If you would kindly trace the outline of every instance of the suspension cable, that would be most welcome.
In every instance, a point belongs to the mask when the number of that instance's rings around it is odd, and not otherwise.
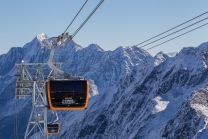
[[[66,32],[71,25],[79,14],[85,5],[88,1],[89,0],[86,0],[84,4],[82,6],[78,12],[75,16],[74,18],[68,26],[64,32],[65,34]]]
[[[166,33],[174,29],[187,23],[204,15],[208,13],[208,11],[191,19],[185,22],[170,29],[153,37],[138,44],[136,45],[140,45],[161,35]],[[98,4],[90,14],[79,27],[72,35],[71,39],[73,38],[91,17],[96,11],[103,2],[105,0],[101,0]],[[198,27],[188,31],[175,37],[161,43],[147,49],[145,50],[149,50],[154,48],[165,43],[166,43],[179,37],[189,33],[202,27],[206,25],[208,25],[208,23],[204,24]],[[199,21],[192,24],[181,29],[167,35],[163,37],[158,39],[155,41],[153,41],[145,45],[140,47],[140,48],[146,46],[164,38],[174,34],[187,28],[205,20],[208,19],[208,17],[206,18],[205,18]],[[71,22],[67,28],[64,32],[65,34],[66,32],[76,18],[83,8],[87,2],[87,0],[86,0],[82,7],[81,7],[79,11]],[[67,44],[69,42],[68,40]]]
[[[153,37],[138,44],[136,45],[140,45],[144,43],[157,37],[162,35],[163,34],[164,34],[176,28],[178,28],[178,27],[183,25],[191,21],[204,15],[208,13],[208,11],[206,12],[191,19],[183,23],[172,28],[168,30]]]
[[[101,0],[95,8],[91,13],[80,26],[77,30],[73,33],[72,38],[74,37],[85,24],[91,17],[96,11],[103,2],[105,0]]]
[[[166,43],[179,37],[189,33],[202,27],[206,25],[208,25],[208,23],[204,24],[200,26],[186,32],[175,37],[161,43],[147,49],[145,50],[149,50],[154,48],[165,43]],[[184,27],[184,28],[177,31],[168,35],[169,36],[184,29],[196,24],[203,21],[207,19],[208,17],[206,18],[205,18],[188,26]],[[206,12],[194,18],[192,18],[192,19],[177,26],[169,30],[169,31],[186,23],[194,19],[198,18],[198,17],[208,13],[208,12]],[[85,67],[84,69],[88,68],[99,63],[102,63],[100,62],[99,62],[97,63],[96,63],[92,65]],[[77,70],[78,72],[83,70],[83,68],[80,68]],[[108,61],[110,59],[108,59],[106,60],[101,62],[104,62]],[[163,33],[159,34],[161,35],[165,33],[164,31]],[[163,37],[164,38],[159,38],[161,39],[165,38]],[[168,32],[167,30],[166,32]]]
[[[147,49],[145,50],[149,50],[154,48],[165,43],[166,43],[179,37],[189,33],[204,26],[207,25],[208,25],[208,23],[204,24],[198,27],[186,32],[175,37],[163,42],[159,44],[154,46]]]
[[[198,27],[186,32],[175,37],[166,41],[154,46],[144,50],[146,50],[146,51],[154,48],[165,43],[166,43],[179,37],[189,33],[202,27],[206,25],[208,25],[208,23],[207,23],[205,24],[204,24]],[[91,65],[87,66],[83,68],[78,68],[76,71],[76,73],[81,72],[82,72],[82,71],[94,66],[94,65],[107,62],[108,60],[109,62],[111,58],[107,58],[106,60],[98,62],[99,63],[95,63]],[[120,53],[116,53],[118,54],[122,54],[124,52],[118,52]]]
[[[147,49],[146,50],[146,51],[154,48],[168,42],[182,36],[189,33],[202,27],[208,25],[208,23],[204,24],[200,26],[186,32],[175,37],[161,43]],[[106,60],[99,62],[89,66],[82,68],[77,69],[76,72],[79,72],[83,70],[84,69],[86,69],[91,67],[95,65],[100,63],[104,63],[110,60],[108,57]],[[122,53],[124,52],[120,52],[118,54]]]
[[[203,19],[190,25],[183,28],[174,32],[167,35],[158,39],[151,42],[140,47],[141,48],[151,44],[165,38],[176,33],[181,31],[192,26],[201,22],[208,19],[208,17],[207,17]]]

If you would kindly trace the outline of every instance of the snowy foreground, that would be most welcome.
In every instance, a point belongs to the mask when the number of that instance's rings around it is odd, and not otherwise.
[[[61,129],[60,134],[48,136],[52,139],[208,139],[208,48],[208,43],[204,43],[197,47],[190,47],[184,48],[178,53],[167,53],[160,52],[154,57],[144,50],[136,46],[120,47],[113,51],[105,51],[96,44],[92,44],[84,48],[72,41],[64,48],[58,47],[55,57],[55,61],[64,63],[62,69],[73,75],[84,75],[90,81],[91,89],[88,110],[80,111],[59,111],[59,121],[61,125]],[[26,63],[45,62],[49,55],[50,42],[45,41],[45,34],[40,34],[22,48],[11,48],[8,53],[0,56],[0,116],[0,139],[14,139],[14,120],[16,113],[14,106],[15,102],[14,98],[15,88],[15,72],[14,65],[24,59]],[[23,138],[31,109],[31,102],[30,97],[19,101],[19,115],[18,138]],[[41,138],[39,133],[30,137],[30,139],[36,138]]]

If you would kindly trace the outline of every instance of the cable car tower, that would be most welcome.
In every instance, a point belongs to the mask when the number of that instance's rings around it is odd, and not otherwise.
[[[32,110],[29,119],[24,138],[27,139],[32,132],[34,133],[38,129],[44,138],[44,139],[48,139],[47,132],[47,99],[45,89],[45,85],[46,81],[50,78],[57,78],[58,76],[57,72],[54,71],[49,68],[47,63],[35,63],[37,64],[31,63],[24,63],[24,61],[23,60],[21,64],[16,64],[16,75],[17,73],[16,80],[16,94],[15,98],[18,99],[25,99],[26,96],[30,96],[32,100]],[[62,63],[55,63],[57,67],[61,67]]]
[[[79,27],[71,36],[66,32],[67,30],[76,18],[85,5],[89,1],[86,0],[76,15],[62,35],[52,38],[52,45],[50,55],[47,63],[26,63],[22,60],[21,64],[15,64],[16,74],[16,78],[15,99],[25,99],[27,96],[31,97],[32,104],[32,108],[26,130],[25,134],[24,139],[28,139],[33,133],[35,136],[38,131],[40,135],[43,139],[48,139],[48,134],[57,134],[60,130],[60,126],[57,122],[58,120],[58,116],[56,110],[82,110],[86,109],[88,103],[89,85],[88,81],[81,76],[73,76],[61,70],[62,63],[54,63],[53,59],[57,45],[60,44],[64,47],[78,32],[85,24],[95,12],[103,2],[105,0],[101,0],[91,13],[89,15]],[[47,117],[48,108],[49,108],[57,119],[49,123]]]

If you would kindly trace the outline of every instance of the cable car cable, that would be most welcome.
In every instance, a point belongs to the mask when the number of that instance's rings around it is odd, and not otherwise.
[[[74,18],[68,26],[64,32],[65,34],[66,32],[71,25],[79,14],[85,5],[88,1],[88,0],[85,1],[85,2],[80,9]]]
[[[103,2],[105,0],[101,0],[95,8],[91,13],[80,26],[77,30],[73,33],[72,38],[74,37],[85,24],[97,10]]]
[[[53,44],[50,55],[48,62],[49,67],[59,73],[64,75],[65,77],[70,78],[68,77],[72,78],[76,78],[77,79],[82,77],[71,77],[70,74],[67,73],[58,68],[54,65],[52,61],[55,53],[56,48],[59,43],[63,46],[65,46],[68,42],[72,40],[72,39],[79,31],[91,17],[93,15],[103,2],[105,0],[101,0],[94,9],[84,21],[79,27],[73,34],[74,35],[70,35],[67,33],[61,33],[63,34],[57,37],[54,37],[53,42]]]
[[[158,46],[168,42],[177,38],[191,32],[204,26],[208,24],[208,23],[205,24],[200,26],[189,31],[179,35],[173,38],[161,43],[147,49],[145,49],[146,51],[154,48]],[[104,62],[109,61],[109,57],[107,60],[96,63],[92,65],[88,66],[84,68],[80,68],[77,70],[75,71],[77,72],[82,71],[82,70],[93,66],[100,63]],[[117,54],[123,53],[121,52]]]
[[[142,42],[136,45],[140,45],[144,43],[157,37],[162,35],[163,34],[164,34],[174,29],[187,23],[202,16],[208,13],[208,11],[206,12],[191,19],[183,23],[172,28],[168,30],[153,37]]]
[[[165,43],[166,43],[179,37],[189,33],[204,26],[207,25],[208,25],[208,23],[207,23],[205,24],[204,24],[198,27],[184,33],[177,36],[166,41],[154,46],[147,49],[146,50],[146,51],[154,48]]]
[[[184,33],[177,36],[173,38],[163,42],[154,46],[144,50],[146,50],[146,51],[154,48],[165,43],[166,43],[179,37],[189,33],[202,27],[208,24],[207,22],[206,24],[204,24],[198,27]],[[79,72],[83,70],[84,69],[89,68],[97,64],[102,63],[109,61],[109,58],[107,58],[107,60],[99,62],[89,66],[83,68],[79,68],[79,69],[75,71],[78,72]],[[117,54],[123,53],[124,52],[121,52]]]
[[[66,44],[71,40],[73,39],[71,38],[74,38],[79,31],[91,17],[97,10],[104,1],[105,0],[101,0],[98,4],[94,9],[84,21],[72,35],[70,39],[70,40],[67,41]],[[68,28],[64,31],[66,32]],[[63,32],[62,36],[64,34]]]
[[[207,24],[203,25],[192,30],[182,34],[169,40],[159,44],[150,48],[149,48],[145,50],[149,50],[153,48],[168,42],[179,37],[188,33],[192,31],[202,27],[206,25]],[[199,17],[208,13],[208,11],[202,14],[187,21],[173,28],[172,28],[169,30],[158,35],[157,36],[161,35],[165,33],[178,27],[195,19]],[[90,66],[87,67],[90,67],[97,64],[102,63],[100,62],[97,63]],[[82,70],[84,69],[82,68],[81,68],[76,71],[78,72]],[[101,62],[105,62],[109,60],[108,58],[107,60]],[[151,39],[147,39],[150,40],[154,38],[149,38]],[[197,24],[197,23],[198,22],[194,23]],[[155,35],[154,39],[156,37]],[[86,70],[86,67],[85,68]]]
[[[138,44],[136,45],[139,45],[150,40],[159,36],[172,30],[189,22],[197,18],[199,18],[199,17],[208,13],[208,11],[191,19],[183,23],[168,30],[158,35],[156,35],[156,36],[149,39]],[[153,43],[164,38],[174,34],[187,28],[194,25],[207,19],[208,18],[205,18],[201,20],[192,24],[181,29],[175,32],[165,36],[166,37],[163,37],[159,39],[148,44],[148,45]],[[153,47],[156,47],[165,43],[176,38],[186,34],[203,26],[206,26],[204,25],[203,25],[199,27],[187,32],[176,37],[162,43],[155,46]],[[147,48],[149,49],[145,49],[148,50],[153,49],[151,48]],[[76,35],[75,33],[74,37]],[[146,44],[145,46],[147,46]],[[144,47],[143,45],[142,47]],[[98,64],[97,62],[96,64]],[[99,5],[98,6],[99,8]]]
[[[192,26],[201,22],[208,19],[208,17],[207,17],[203,19],[190,25],[176,31],[165,36],[151,42],[140,47],[141,48],[151,44],[165,38],[176,33],[181,31]]]

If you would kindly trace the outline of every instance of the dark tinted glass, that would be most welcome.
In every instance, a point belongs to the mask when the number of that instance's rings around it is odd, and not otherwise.
[[[53,107],[60,107],[64,108],[71,107],[84,107],[84,106],[86,102],[86,96],[87,86],[86,81],[50,81],[50,88],[51,100]]]

